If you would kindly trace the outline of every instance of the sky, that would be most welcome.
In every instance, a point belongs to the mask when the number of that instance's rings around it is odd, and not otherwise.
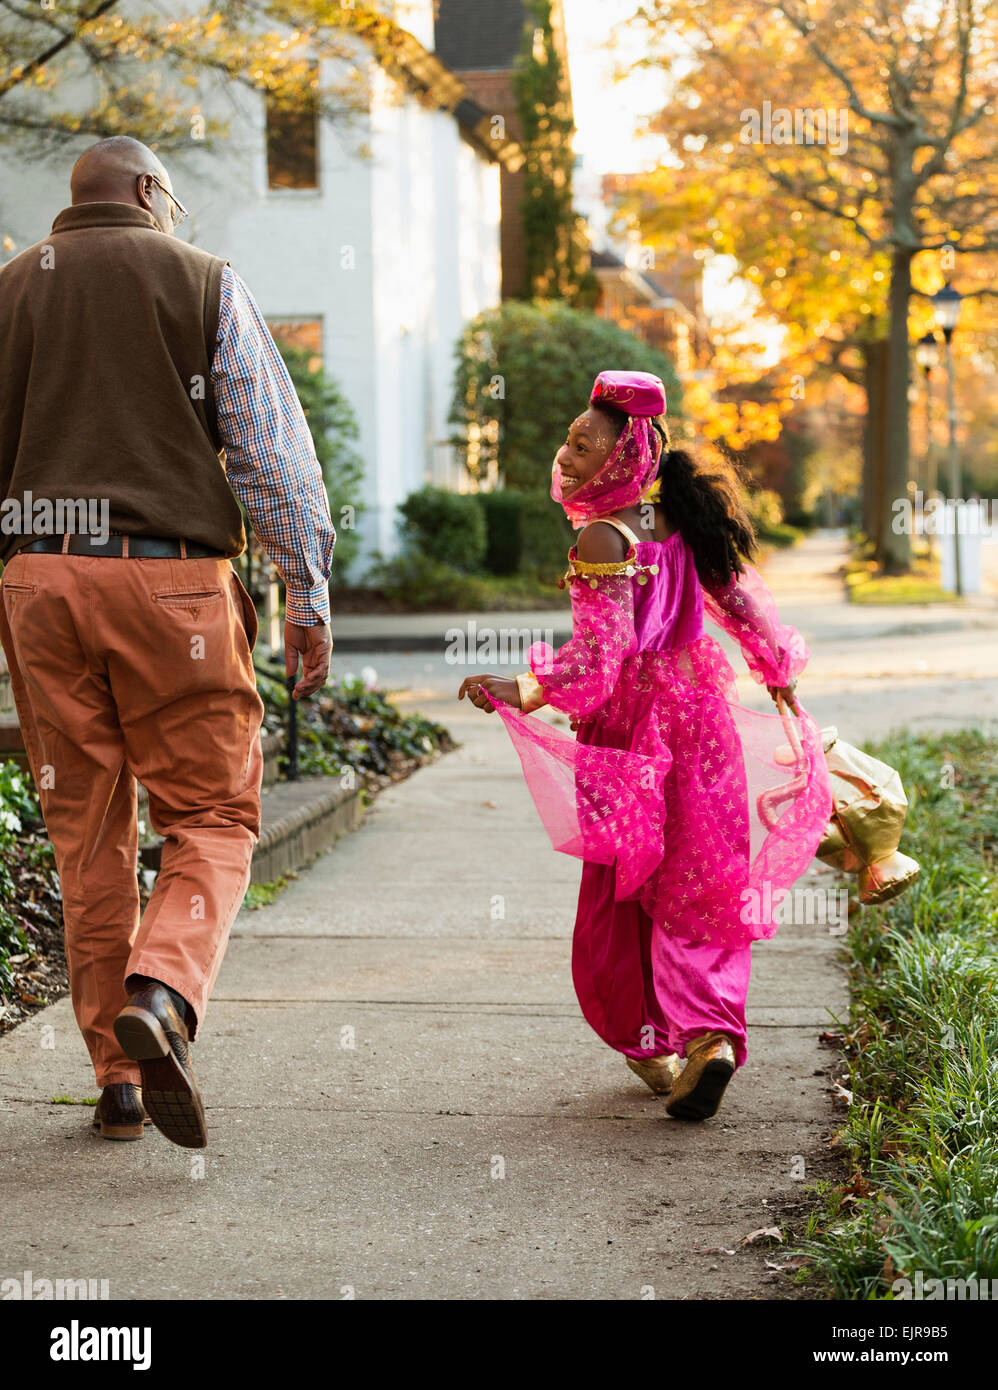
[[[641,121],[661,108],[668,90],[669,72],[663,67],[641,70],[614,84],[614,72],[642,57],[641,26],[628,24],[637,7],[637,0],[563,0],[567,34],[574,111],[577,130],[575,149],[583,164],[575,177],[582,207],[588,213],[587,196],[604,173],[631,173],[653,168],[669,155],[665,137],[639,134]],[[731,278],[734,264],[729,257],[713,257],[704,264],[704,309],[708,316],[726,315],[747,309],[758,297],[753,285]],[[770,356],[776,344],[769,344]]]
[[[649,168],[667,151],[665,141],[659,137],[636,138],[636,130],[642,116],[654,113],[662,104],[668,75],[661,70],[649,70],[631,75],[622,83],[613,86],[614,67],[638,60],[642,53],[639,27],[626,24],[636,10],[635,0],[563,0],[565,12],[576,124],[578,128],[576,148],[597,173],[614,172],[630,173]]]

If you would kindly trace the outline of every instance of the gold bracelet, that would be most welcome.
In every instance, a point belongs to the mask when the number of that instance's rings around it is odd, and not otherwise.
[[[600,579],[622,575],[628,577],[636,577],[636,582],[642,586],[648,584],[648,574],[656,575],[659,571],[658,564],[641,565],[636,562],[636,549],[632,546],[623,561],[610,563],[600,563],[586,562],[577,559],[573,549],[569,557],[569,569],[563,579],[559,581],[559,588],[574,580],[581,580],[594,589],[598,588]]]
[[[544,706],[548,703],[541,684],[531,672],[526,672],[514,676],[519,691],[521,710],[525,713],[530,713]]]

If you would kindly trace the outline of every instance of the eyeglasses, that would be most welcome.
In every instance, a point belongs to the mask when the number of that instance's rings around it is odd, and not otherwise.
[[[163,184],[156,175],[150,173],[149,176],[171,202],[170,212],[172,224],[175,230],[190,215],[180,202]],[[141,179],[147,175],[139,175]]]

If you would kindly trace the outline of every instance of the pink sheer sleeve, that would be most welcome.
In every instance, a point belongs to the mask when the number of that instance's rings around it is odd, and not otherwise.
[[[763,685],[785,686],[803,670],[809,657],[808,648],[796,629],[781,624],[773,595],[755,568],[747,564],[744,574],[734,577],[729,585],[722,589],[704,589],[704,614],[736,640],[755,679]]]
[[[625,575],[600,576],[594,589],[589,582],[577,581],[572,585],[573,637],[556,652],[547,643],[534,643],[526,654],[530,670],[540,683],[549,704],[574,719],[584,718],[602,706],[610,696],[619,678],[624,660],[636,650],[637,642],[634,626],[632,580]]]
[[[642,751],[589,746],[542,720],[499,702],[492,702],[505,723],[521,762],[530,792],[555,848],[589,862],[617,864],[615,895],[623,898],[637,891],[663,857],[664,785],[673,757],[662,744]],[[599,575],[594,589],[589,580],[579,579],[573,583],[573,637],[556,652],[547,644],[535,643],[528,653],[528,662],[550,705],[573,719],[586,719],[607,702],[620,678],[623,661],[636,650],[631,576]]]

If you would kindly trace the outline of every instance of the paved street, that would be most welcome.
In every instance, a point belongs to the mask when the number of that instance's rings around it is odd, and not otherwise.
[[[111,1279],[111,1297],[590,1299],[778,1297],[790,1286],[765,1266],[771,1250],[737,1246],[744,1235],[792,1216],[805,1180],[833,1174],[827,1140],[843,1118],[830,1093],[830,1053],[817,1040],[845,1001],[834,938],[823,925],[789,927],[754,950],[748,1066],[735,1077],[718,1118],[701,1127],[676,1122],[581,1021],[568,963],[579,866],[549,850],[501,723],[452,698],[467,669],[428,652],[370,652],[338,658],[335,674],[370,666],[409,703],[448,723],[463,747],[377,799],[365,825],[310,867],[268,909],[241,912],[196,1056],[207,1104],[211,1144],[202,1156],[174,1148],[154,1132],[140,1144],[108,1144],[90,1135],[88,1108],[50,1104],[52,1096],[92,1097],[92,1075],[66,999],[0,1040],[0,1176],[6,1211],[0,1271]],[[844,542],[826,533],[771,559],[766,571],[786,620],[801,627],[814,655],[799,692],[812,714],[853,741],[897,727],[943,728],[998,719],[998,613],[987,600],[967,608],[859,609],[846,605],[836,573]],[[767,708],[769,698],[745,678],[744,698]]]

